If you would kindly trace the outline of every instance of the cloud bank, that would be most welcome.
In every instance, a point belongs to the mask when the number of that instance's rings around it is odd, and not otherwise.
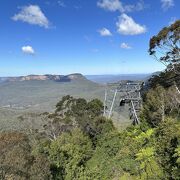
[[[117,29],[118,33],[125,35],[136,35],[144,33],[147,31],[145,26],[143,25],[141,25],[135,22],[132,17],[129,16],[125,14],[122,14],[119,18],[118,22],[116,22]]]
[[[49,28],[49,22],[45,15],[44,14],[41,10],[39,6],[35,5],[28,5],[30,6],[26,6],[22,7],[19,13],[14,15],[12,18],[14,21],[20,21],[28,23],[33,25],[37,25],[41,27],[48,28]]]
[[[128,5],[123,4],[120,0],[100,0],[97,2],[97,6],[106,10],[114,12],[115,11],[120,11],[122,13],[135,11],[139,11],[144,9],[144,4],[143,0],[141,0],[135,4],[126,4]]]

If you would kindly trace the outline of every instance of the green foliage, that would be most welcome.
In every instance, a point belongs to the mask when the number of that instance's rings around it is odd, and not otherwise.
[[[97,145],[92,157],[87,163],[85,171],[89,174],[89,176],[94,178],[95,179],[109,179],[114,175],[118,177],[119,173],[123,171],[122,170],[119,163],[117,158],[116,157],[117,154],[122,145],[121,140],[120,134],[115,131],[113,132],[107,133],[102,137],[98,140]]]
[[[146,147],[148,148],[141,149],[136,155],[137,158],[135,159],[142,162],[140,166],[141,169],[145,168],[147,162],[148,164],[152,159],[154,156],[154,148],[152,147]]]
[[[176,158],[176,166],[173,167],[172,177],[175,179],[179,179],[177,178],[180,177],[180,171],[179,173],[180,165],[180,144],[175,150],[175,155],[174,153],[173,157]]]
[[[174,81],[177,85],[180,85],[179,83],[180,81],[180,76],[176,74],[173,70],[167,70],[162,72],[158,75],[156,75],[152,77],[148,80],[149,86],[151,88],[155,88],[159,85],[165,88],[168,88],[174,85]]]
[[[155,152],[155,151],[154,147],[146,147],[148,148],[144,148],[139,151],[136,155],[136,160],[140,162],[140,167],[139,165],[141,177],[144,179],[160,179],[164,176],[162,176],[162,172],[157,162],[156,161],[155,154],[154,156]]]
[[[85,115],[86,113],[89,116],[93,117],[100,116],[102,113],[103,108],[103,104],[100,100],[96,99],[91,100],[93,101],[87,102],[85,99],[81,98],[76,99],[68,95],[64,97],[63,97],[61,101],[56,105],[56,110],[55,112],[62,115],[63,116],[75,116],[80,117]]]
[[[81,98],[74,98],[68,95],[68,96],[63,97],[61,101],[56,105],[56,109],[55,113],[48,114],[47,118],[49,119],[48,123],[44,126],[44,135],[49,137],[49,139],[54,140],[56,140],[59,135],[63,132],[67,132],[71,131],[74,127],[78,127],[79,128],[92,139],[94,139],[93,144],[94,144],[96,139],[98,135],[103,133],[103,131],[107,131],[108,129],[112,129],[114,128],[112,122],[107,120],[103,117],[102,116],[103,108],[103,104],[100,100],[96,99],[94,99],[88,102],[85,99]]]
[[[159,163],[163,168],[164,173],[168,179],[173,177],[173,171],[171,170],[178,168],[179,166],[177,162],[178,161],[178,157],[176,153],[177,153],[177,149],[180,143],[180,124],[172,119],[168,119],[166,120],[160,124],[156,131],[156,135],[157,141],[155,145],[156,149],[156,153],[158,157]]]
[[[180,105],[178,100],[180,96],[177,92],[175,88],[176,87],[170,87],[169,89],[165,89],[161,86],[157,86],[156,88],[152,89],[149,90],[145,97],[143,105],[143,108],[141,112],[141,119],[145,119],[152,127],[156,127],[160,122],[164,121],[165,118],[170,116],[175,118],[178,119],[180,115],[179,111]]]
[[[100,116],[102,113],[103,107],[103,103],[98,99],[93,99],[92,101],[88,102],[87,107],[87,111],[89,111],[89,112],[92,116],[93,117]]]
[[[178,159],[177,160],[176,163],[179,164],[180,164],[180,146],[178,146],[175,150],[175,154],[172,156]]]
[[[52,143],[49,150],[49,157],[51,161],[56,168],[58,172],[58,176],[57,174],[52,174],[56,177],[59,176],[64,179],[70,180],[71,179],[77,179],[78,175],[78,174],[84,166],[86,162],[92,155],[92,144],[89,138],[82,133],[79,129],[75,129],[70,133],[63,133],[56,141],[52,142]]]
[[[179,55],[180,51],[179,43],[180,41],[180,20],[178,20],[168,27],[164,27],[156,36],[154,36],[150,39],[149,48],[149,54],[152,55],[153,55],[160,61],[164,64],[169,66],[170,69],[174,69],[173,70],[178,72],[179,68],[179,65],[177,68],[176,65],[180,63]]]
[[[148,179],[155,180],[178,179],[180,176],[179,172],[180,162],[179,144],[180,136],[180,125],[178,119],[178,115],[175,119],[166,117],[174,115],[175,106],[169,102],[169,97],[172,97],[167,90],[161,87],[157,87],[156,89],[149,91],[146,97],[145,104],[142,115],[143,120],[139,126],[131,126],[122,132],[118,132],[111,120],[102,117],[102,103],[96,99],[89,102],[81,98],[77,99],[70,96],[64,97],[57,105],[57,109],[55,113],[47,114],[50,121],[48,125],[44,126],[47,130],[42,132],[33,131],[29,137],[21,133],[6,133],[0,134],[0,174],[2,178],[6,179],[10,178],[19,179],[47,180],[51,179],[58,180],[108,180],[121,179],[143,180]],[[162,105],[164,105],[164,114],[162,114]],[[174,108],[171,113],[169,112],[172,106]]]
[[[143,145],[145,145],[151,141],[151,138],[154,133],[154,129],[149,129],[145,132],[143,132],[139,135],[134,138],[134,140],[138,142],[138,144]]]
[[[144,117],[153,127],[157,126],[160,122],[164,120],[165,114],[165,102],[166,100],[165,89],[159,86],[157,88],[153,90],[153,89],[148,92],[145,99],[145,103],[143,104],[142,117]]]

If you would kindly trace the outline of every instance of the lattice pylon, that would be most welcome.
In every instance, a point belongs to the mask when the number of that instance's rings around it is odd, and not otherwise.
[[[139,124],[140,122],[138,115],[138,112],[141,108],[141,96],[140,92],[142,85],[142,83],[111,83],[109,87],[110,87],[110,92],[113,92],[113,96],[109,97],[108,89],[108,85],[105,90],[104,103],[104,116],[108,118],[111,118],[114,106],[115,101],[118,93],[122,93],[120,95],[120,101],[122,101],[122,100],[129,104],[130,108],[129,107],[130,113],[130,118],[133,119],[133,124]],[[108,100],[111,99],[110,101]],[[108,108],[109,106],[109,110]]]

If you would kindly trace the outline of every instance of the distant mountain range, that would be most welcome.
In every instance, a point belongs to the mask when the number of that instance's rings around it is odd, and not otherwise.
[[[111,75],[86,75],[86,78],[94,82],[103,84],[108,83],[110,83],[127,80],[134,81],[141,80],[143,81],[150,77],[151,77],[152,74],[148,73],[150,74],[127,74]]]
[[[9,82],[26,81],[32,81],[34,80],[39,81],[43,81],[50,80],[60,82],[68,82],[72,80],[86,79],[82,74],[76,73],[75,74],[63,75],[49,75],[51,74],[43,75],[30,75],[26,76],[12,77],[0,77],[0,82]]]
[[[98,83],[103,84],[110,83],[127,80],[134,81],[140,80],[145,81],[155,74],[157,74],[160,72],[155,72],[157,73],[149,74],[128,74],[110,75],[87,75],[83,76],[82,74],[78,73],[71,74],[67,75],[53,75],[49,74],[43,75],[31,75],[15,77],[0,77],[0,83],[5,82],[10,82],[29,81],[44,81],[49,80],[57,82],[69,82],[73,80],[89,80]]]
[[[46,81],[48,80],[58,82],[69,82],[73,80],[88,80],[92,81],[96,83],[103,84],[117,82],[126,80],[135,81],[146,81],[151,77],[154,75],[157,75],[161,72],[154,72],[156,73],[142,74],[128,74],[110,75],[85,75],[85,76],[79,73],[77,73],[66,75],[54,75],[50,74],[42,75],[30,75],[26,76],[10,77],[0,77],[0,83],[5,82],[10,82],[27,81]]]

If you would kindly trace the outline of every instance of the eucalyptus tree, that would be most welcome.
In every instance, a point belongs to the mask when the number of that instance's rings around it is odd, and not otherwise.
[[[178,87],[177,82],[180,81],[180,20],[178,20],[166,28],[165,26],[158,34],[154,36],[150,39],[149,48],[149,54],[155,58],[157,60],[163,64],[167,67],[167,71],[172,71],[176,74],[175,75],[172,79],[172,82],[174,82],[176,88],[178,93],[180,94],[180,91]]]

